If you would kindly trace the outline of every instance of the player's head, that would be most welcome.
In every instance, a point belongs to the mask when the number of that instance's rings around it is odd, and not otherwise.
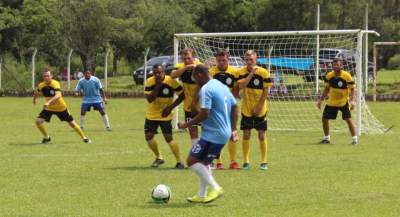
[[[202,64],[198,64],[200,65],[196,65],[196,67],[194,69],[192,74],[196,82],[196,84],[200,86],[200,87],[207,83],[211,78],[210,79],[209,71],[208,67]]]
[[[193,49],[189,48],[185,48],[180,51],[181,58],[183,62],[185,65],[189,65],[194,63],[194,60]]]
[[[92,73],[90,69],[86,69],[88,70],[85,70],[84,74],[84,78],[87,80],[89,80],[91,76]]]
[[[332,66],[333,70],[339,72],[342,68],[343,66],[342,59],[338,58],[334,58],[336,59],[332,60]]]
[[[47,83],[50,83],[53,77],[51,72],[49,71],[51,70],[47,70],[47,69],[43,71],[42,76],[43,80]]]
[[[162,64],[155,64],[153,67],[153,74],[155,77],[156,78],[163,80],[164,76],[165,76],[165,72],[164,68]]]
[[[228,68],[229,62],[229,53],[225,50],[219,50],[215,55],[216,60],[217,64],[217,68],[221,70],[226,70]]]
[[[248,67],[253,66],[257,65],[256,64],[257,55],[255,51],[253,50],[247,50],[244,56],[246,64]]]

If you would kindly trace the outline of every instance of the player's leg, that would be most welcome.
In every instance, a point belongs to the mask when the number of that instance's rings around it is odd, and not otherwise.
[[[258,130],[258,136],[260,148],[261,157],[260,168],[262,170],[268,170],[268,158],[267,160],[268,154],[268,146],[266,132],[265,130]]]
[[[175,166],[176,169],[184,169],[185,167],[183,163],[181,162],[181,158],[180,153],[179,146],[177,142],[173,140],[172,131],[172,126],[171,121],[163,121],[160,123],[160,127],[164,137],[165,141],[168,143],[171,150],[175,157],[177,162]]]
[[[237,145],[235,141],[229,140],[228,144],[228,148],[230,160],[230,164],[229,168],[232,169],[240,169],[240,165],[236,162],[237,149]]]
[[[157,141],[154,139],[154,135],[157,134],[158,123],[159,122],[146,119],[145,122],[144,130],[145,136],[146,141],[149,147],[153,152],[156,158],[152,164],[152,167],[157,167],[165,162],[163,159],[163,158],[159,149]]]
[[[192,126],[190,127],[189,128],[189,133],[191,140],[191,142],[192,146],[196,145],[198,142],[199,141],[198,128],[197,126]],[[186,122],[189,122],[196,114],[194,113],[185,111],[185,118]]]
[[[49,122],[51,118],[51,113],[48,112],[50,111],[43,110],[42,111],[39,115],[35,122],[36,125],[40,132],[42,133],[43,137],[42,142],[40,143],[44,144],[49,143],[51,140],[50,136],[49,136],[47,131],[44,126],[44,122],[46,121]]]
[[[240,128],[243,132],[242,149],[243,147],[243,162],[244,160],[243,166],[242,168],[248,170],[246,169],[250,169],[249,152],[250,154],[250,145],[249,141],[251,136],[251,130],[254,126],[254,121],[251,117],[247,117],[243,115],[242,116],[241,122],[240,124]]]
[[[86,137],[84,133],[80,127],[75,121],[71,115],[68,110],[66,110],[62,112],[57,112],[56,114],[61,121],[65,121],[68,122],[69,126],[74,129],[79,136],[80,136],[84,143],[91,143],[91,140]]]
[[[188,155],[187,163],[190,169],[198,175],[200,179],[200,188],[199,193],[195,196],[188,198],[188,201],[193,202],[211,202],[216,199],[223,194],[223,190],[221,186],[216,182],[208,165],[212,162],[213,158],[219,155],[223,145],[214,144],[200,139],[198,143],[192,147],[189,157]],[[211,188],[207,197],[201,197],[206,194],[207,190],[204,186],[209,186]],[[207,183],[205,185],[201,182]]]
[[[329,130],[330,132],[329,125],[329,119],[336,119],[338,111],[338,109],[339,108],[326,105],[323,112],[322,120],[322,124],[324,135],[323,139],[318,143],[321,144],[329,144],[330,142],[330,135]]]
[[[86,103],[82,103],[81,106],[80,121],[80,127],[83,131],[85,128],[85,119],[86,115],[85,117],[87,111],[90,111],[90,104]]]
[[[111,131],[111,127],[109,122],[109,118],[106,112],[105,113],[105,108],[103,102],[98,103],[94,104],[94,110],[98,110],[100,114],[102,117],[102,119],[107,131]]]
[[[346,121],[347,124],[352,137],[352,144],[355,145],[358,143],[358,138],[356,134],[356,129],[354,123],[351,118],[351,113],[348,104],[345,105],[345,106],[341,108],[342,115],[342,119]]]

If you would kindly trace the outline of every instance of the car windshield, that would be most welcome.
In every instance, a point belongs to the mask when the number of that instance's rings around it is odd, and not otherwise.
[[[168,57],[153,57],[155,58],[151,58],[147,63],[147,65],[152,65],[159,64],[168,63],[170,58]]]

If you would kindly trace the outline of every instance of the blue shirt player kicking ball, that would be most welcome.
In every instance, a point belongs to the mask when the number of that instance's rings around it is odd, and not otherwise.
[[[90,70],[86,70],[84,73],[84,77],[79,80],[75,89],[75,96],[79,95],[79,93],[83,92],[83,101],[81,105],[81,115],[80,124],[82,129],[84,129],[86,112],[90,111],[93,106],[93,109],[98,111],[101,115],[107,131],[111,131],[111,127],[109,121],[108,115],[105,111],[103,101],[106,105],[108,101],[105,94],[102,89],[101,81],[96,77],[92,75]]]
[[[202,128],[200,139],[197,144],[192,147],[187,161],[188,167],[200,177],[200,188],[198,193],[194,196],[187,198],[188,202],[199,203],[208,203],[215,200],[222,195],[224,191],[221,186],[217,183],[212,175],[210,165],[214,158],[218,158],[221,150],[230,138],[233,142],[238,140],[238,135],[236,130],[236,126],[238,114],[238,110],[235,98],[227,87],[219,81],[211,78],[208,72],[208,68],[203,65],[197,65],[193,71],[193,76],[200,89],[199,95],[200,107],[200,112],[192,119],[188,122],[184,123],[178,123],[178,127],[182,129],[195,125],[201,122]],[[210,191],[207,193],[207,187],[210,187]]]

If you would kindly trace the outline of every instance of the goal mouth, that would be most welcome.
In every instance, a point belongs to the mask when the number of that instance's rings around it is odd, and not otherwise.
[[[272,130],[299,131],[321,131],[321,123],[322,111],[317,108],[316,102],[325,87],[324,80],[325,75],[332,70],[331,60],[338,58],[343,59],[343,69],[349,72],[356,82],[357,103],[352,115],[355,119],[358,133],[383,133],[385,128],[372,114],[367,105],[364,98],[361,63],[362,59],[362,48],[363,34],[373,33],[379,35],[374,31],[366,31],[358,29],[348,30],[290,31],[262,32],[241,32],[219,33],[181,33],[175,34],[174,43],[174,50],[175,62],[178,62],[178,51],[184,48],[192,48],[196,57],[202,62],[211,65],[215,64],[214,54],[219,50],[227,50],[235,61],[230,60],[230,64],[238,68],[245,66],[243,55],[248,50],[254,50],[257,54],[257,65],[266,68],[270,73],[273,80],[273,86],[269,89],[268,104],[268,128]],[[347,130],[347,126],[334,122],[332,128],[341,131]],[[341,119],[340,112],[337,118]]]

